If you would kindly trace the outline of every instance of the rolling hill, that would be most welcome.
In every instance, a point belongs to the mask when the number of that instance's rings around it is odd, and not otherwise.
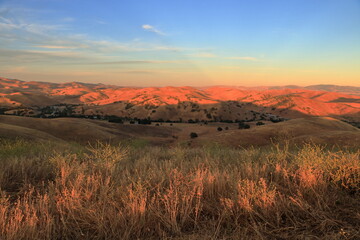
[[[193,120],[213,121],[230,120],[268,120],[273,116],[289,119],[312,116],[328,116],[355,121],[360,121],[360,96],[347,93],[357,94],[359,90],[355,87],[345,87],[329,85],[302,87],[291,86],[259,88],[230,87],[220,86],[200,88],[188,87],[149,87],[145,88],[112,86],[101,84],[91,84],[75,82],[65,83],[30,82],[4,78],[0,78],[0,107],[10,110],[22,108],[29,108],[37,110],[47,106],[64,105],[64,104],[73,105],[72,112],[78,115],[115,115],[123,117],[159,119],[176,121],[180,119],[184,121]]]
[[[238,128],[237,124],[233,123],[211,123],[207,124],[171,123],[162,123],[159,127],[154,124],[147,126],[141,125],[110,123],[105,121],[84,119],[67,118],[45,119],[0,115],[0,138],[21,138],[37,140],[54,141],[62,142],[69,141],[84,143],[98,141],[119,142],[134,139],[140,139],[145,141],[152,145],[169,145],[186,144],[192,146],[201,146],[215,142],[221,145],[236,147],[265,146],[278,142],[288,141],[292,144],[301,144],[305,142],[309,142],[331,146],[356,147],[360,141],[360,129],[338,120],[326,117],[299,118],[279,123],[266,122],[264,126],[257,126],[251,123],[251,128],[243,130]],[[192,139],[189,137],[191,132],[197,132],[198,138]],[[218,131],[217,127],[222,127],[224,131]]]

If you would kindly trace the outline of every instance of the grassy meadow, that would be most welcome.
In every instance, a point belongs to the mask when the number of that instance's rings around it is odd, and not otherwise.
[[[0,140],[0,240],[35,239],[360,239],[360,149],[334,149],[308,144],[298,147],[290,147],[286,144],[260,148],[237,149],[214,145],[192,148],[181,146],[168,148],[150,146],[142,142],[131,142],[115,145],[100,143],[84,146],[75,143],[59,145],[54,143],[20,140]]]

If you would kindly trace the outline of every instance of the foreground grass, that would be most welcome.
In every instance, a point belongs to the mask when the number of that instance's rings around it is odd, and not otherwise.
[[[360,151],[329,151],[318,146],[306,145],[296,150],[273,146],[271,150],[259,149],[235,150],[215,146],[193,149],[148,147],[112,146],[99,143],[85,149],[79,146],[57,149],[56,145],[18,141],[0,141],[0,239],[136,239],[140,238],[157,239],[316,239],[360,239]]]

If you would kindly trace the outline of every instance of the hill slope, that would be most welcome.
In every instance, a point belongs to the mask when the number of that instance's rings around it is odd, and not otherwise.
[[[316,117],[303,119],[301,118],[295,119],[280,123],[268,125],[253,127],[250,129],[237,131],[239,130],[217,132],[212,138],[215,141],[224,144],[234,146],[248,146],[253,145],[257,146],[268,145],[273,142],[290,141],[290,143],[300,144],[306,142],[311,142],[321,144],[358,147],[360,140],[360,129],[354,127],[341,121],[332,118]]]
[[[84,143],[98,140],[109,141],[120,141],[133,138],[143,138],[155,144],[161,144],[166,141],[171,141],[173,133],[178,130],[167,127],[163,127],[136,125],[126,125],[104,122],[106,121],[69,118],[44,119],[24,117],[0,115],[0,137],[10,138],[19,137],[30,139],[73,141]]]
[[[13,108],[28,107],[38,109],[42,107],[63,104],[75,104],[75,114],[99,115],[115,115],[124,117],[178,120],[182,119],[186,121],[190,119],[209,120],[252,120],[269,119],[270,114],[286,118],[294,118],[310,116],[322,116],[345,117],[360,121],[360,96],[344,94],[338,91],[342,89],[349,93],[349,87],[342,88],[331,86],[324,87],[314,86],[303,88],[265,88],[261,90],[239,87],[210,87],[204,88],[182,87],[158,87],[138,88],[111,86],[100,84],[89,84],[74,82],[61,84],[41,82],[29,82],[0,78],[0,107]],[[321,91],[317,89],[325,89],[328,91]],[[334,88],[334,92],[328,92]]]
[[[11,138],[21,137],[22,138],[55,141],[74,141],[82,143],[92,142],[98,140],[117,142],[132,139],[142,139],[154,145],[169,145],[186,144],[194,146],[200,146],[204,144],[216,142],[221,145],[237,147],[260,146],[270,145],[274,142],[290,141],[290,143],[295,143],[312,142],[320,144],[347,146],[357,146],[360,141],[360,130],[344,122],[331,118],[317,117],[302,119],[300,118],[276,124],[269,122],[262,126],[256,126],[251,123],[251,128],[246,130],[239,129],[236,123],[210,123],[206,125],[202,124],[175,123],[170,125],[170,123],[164,123],[160,126],[150,125],[151,126],[111,123],[99,120],[78,119],[70,118],[43,119],[13,116],[8,116],[0,115],[0,137]],[[189,137],[191,132],[196,132],[200,137],[193,139]],[[219,126],[223,128],[223,131],[216,130]]]

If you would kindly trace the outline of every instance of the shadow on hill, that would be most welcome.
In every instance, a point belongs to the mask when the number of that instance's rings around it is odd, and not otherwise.
[[[73,118],[65,118],[45,119],[24,117],[14,116],[0,115],[0,136],[16,138],[17,137],[22,137],[28,139],[39,139],[53,141],[73,141],[83,143],[94,142],[98,140],[115,143],[121,141],[141,138],[153,144],[162,144],[173,141],[172,136],[178,131],[176,128],[135,125],[126,125],[110,123],[104,121]]]

